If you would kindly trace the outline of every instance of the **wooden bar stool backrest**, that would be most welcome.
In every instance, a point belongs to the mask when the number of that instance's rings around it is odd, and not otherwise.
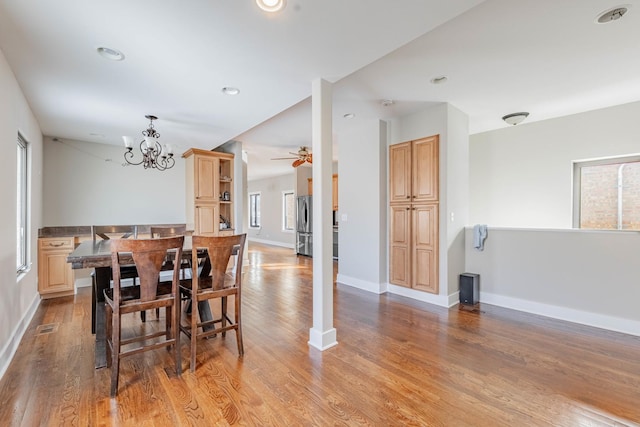
[[[203,254],[202,250],[206,250],[205,255],[207,264],[206,269],[210,269],[209,277],[212,279],[206,281],[206,288],[216,290],[222,289],[229,286],[228,280],[229,276],[227,272],[230,260],[232,255],[238,257],[234,270],[238,270],[234,278],[234,286],[240,287],[241,281],[242,256],[244,248],[244,242],[246,235],[240,235],[215,237],[193,236],[192,241],[192,246],[195,254],[196,249],[200,250],[200,254],[196,254],[195,256],[202,258]],[[197,276],[193,288],[198,290],[198,283]],[[200,276],[203,276],[202,271]]]

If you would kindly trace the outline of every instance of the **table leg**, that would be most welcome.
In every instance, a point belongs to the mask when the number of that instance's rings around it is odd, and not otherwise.
[[[105,307],[104,290],[110,287],[111,271],[111,267],[96,267],[94,284],[95,286],[95,297],[93,300],[95,307],[94,318],[92,319],[96,334],[95,355],[95,368],[101,368],[106,366],[106,342],[105,313]]]

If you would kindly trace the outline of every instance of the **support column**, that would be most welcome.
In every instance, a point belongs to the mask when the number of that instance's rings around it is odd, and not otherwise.
[[[332,108],[332,87],[330,83],[322,79],[317,79],[312,82],[312,143],[313,165],[313,205],[312,210],[313,228],[313,326],[310,331],[309,345],[322,350],[332,347],[337,344],[336,331],[333,327],[333,270],[332,247]]]

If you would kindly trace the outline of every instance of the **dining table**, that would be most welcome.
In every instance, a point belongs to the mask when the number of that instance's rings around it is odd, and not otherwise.
[[[106,367],[106,331],[105,318],[106,320],[104,290],[110,287],[112,278],[111,267],[112,263],[111,252],[111,239],[94,241],[88,240],[80,243],[67,258],[67,262],[71,263],[72,269],[94,268],[95,272],[92,282],[92,313],[91,324],[92,334],[95,334],[95,368]],[[184,240],[183,251],[183,259],[191,259],[192,249],[192,241],[191,236],[187,235]],[[201,318],[205,320],[213,319],[210,309],[207,305],[198,307]],[[128,259],[125,253],[120,260],[125,264],[133,264],[133,258]]]

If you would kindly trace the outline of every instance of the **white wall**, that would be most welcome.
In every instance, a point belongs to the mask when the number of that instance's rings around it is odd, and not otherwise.
[[[0,169],[0,198],[6,205],[0,212],[0,377],[4,373],[39,302],[37,290],[37,240],[38,230],[42,225],[42,138],[39,126],[2,52],[0,51],[0,125],[0,140],[10,159],[9,164]],[[18,282],[16,274],[16,207],[17,169],[13,161],[17,148],[17,139],[19,131],[29,143],[29,167],[30,171],[29,196],[31,205],[29,231],[29,254],[32,265],[30,270]]]
[[[468,145],[468,118],[464,113],[449,104],[443,103],[414,114],[391,121],[389,145],[418,139],[439,134],[440,146],[440,195],[439,236],[440,240],[439,257],[439,295],[434,295],[389,284],[390,291],[443,306],[450,306],[457,302],[458,274],[464,273],[464,226],[468,224],[468,196],[469,192],[468,175],[469,156]]]
[[[468,271],[480,274],[479,301],[595,326],[640,335],[640,313],[637,303],[640,299],[640,265],[637,261],[637,255],[640,251],[640,233],[634,232],[489,228],[483,252],[472,248],[473,228],[467,229],[466,262]]]
[[[69,140],[54,141],[45,137],[44,154],[46,161],[44,167],[44,217],[43,221],[45,226],[76,226],[98,224],[118,224],[185,223],[185,164],[180,153],[176,153],[176,163],[173,168],[165,171],[158,171],[154,169],[145,169],[141,166],[122,166],[124,147]]]
[[[377,120],[365,120],[355,124],[342,135],[339,148],[341,161],[338,162],[339,208],[339,272],[337,282],[378,293],[386,291],[387,272],[386,250],[387,246],[386,169],[386,151],[387,123]],[[347,220],[342,220],[345,215]]]
[[[523,124],[499,130],[474,135],[470,137],[470,224],[483,223],[491,226],[508,227],[572,228],[572,161],[640,153],[640,102],[608,108],[544,121]]]
[[[290,174],[258,180],[249,181],[247,189],[248,193],[257,192],[261,192],[261,204],[260,208],[261,216],[261,227],[258,229],[249,228],[247,232],[250,240],[292,248],[294,248],[295,242],[295,231],[283,231],[282,227],[283,203],[283,191],[295,190],[295,176],[292,170]],[[248,207],[248,199],[246,204]]]
[[[640,102],[502,129],[471,136],[470,145],[470,224],[485,223],[489,228],[484,251],[480,252],[471,247],[472,230],[467,230],[466,271],[480,274],[480,301],[572,321],[640,335],[640,317],[636,304],[640,295],[640,265],[636,259],[640,249],[640,233],[578,230],[572,230],[572,161],[640,153]]]

